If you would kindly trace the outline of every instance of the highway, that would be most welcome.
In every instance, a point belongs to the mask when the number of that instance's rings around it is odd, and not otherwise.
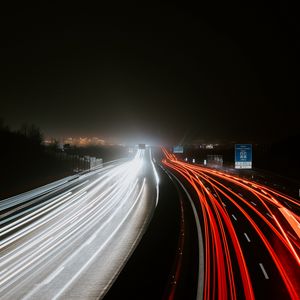
[[[135,251],[118,277],[114,284],[106,295],[104,300],[127,299],[136,300],[171,299],[197,299],[197,292],[201,293],[202,289],[201,285],[203,276],[199,276],[199,272],[203,274],[202,268],[199,270],[199,254],[203,253],[202,247],[198,247],[197,242],[199,234],[192,207],[184,192],[164,169],[160,167],[161,156],[161,152],[154,149],[153,154],[155,158],[159,180],[159,201],[149,225],[145,233]]]
[[[114,161],[105,166],[72,176],[0,202],[0,299],[148,299],[205,299],[300,299],[300,202],[268,186],[222,171],[180,161],[163,147],[163,155],[156,153],[154,159],[150,149],[144,150],[139,149],[132,159]]]
[[[204,248],[204,271],[199,275],[203,277],[203,292],[197,295],[199,299],[300,299],[300,202],[279,192],[274,189],[228,173],[179,161],[175,156],[163,148],[165,157],[162,162],[163,166],[185,189],[187,194],[193,199],[201,229]]]
[[[151,151],[139,149],[132,160],[122,160],[113,162],[107,166],[69,177],[29,192],[1,201],[0,206],[0,299],[88,299],[103,298],[135,249],[147,227],[158,202],[158,179],[151,155]]]

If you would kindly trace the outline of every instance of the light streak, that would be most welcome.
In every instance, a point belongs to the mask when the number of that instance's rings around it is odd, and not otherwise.
[[[146,163],[145,150],[138,150],[135,158],[129,161],[116,163],[112,166],[105,169],[93,170],[88,174],[84,174],[81,179],[71,185],[68,180],[54,187],[64,191],[57,196],[48,198],[45,203],[35,202],[29,198],[30,193],[13,199],[15,204],[11,207],[13,212],[5,215],[2,221],[5,225],[0,229],[0,233],[3,237],[0,242],[0,299],[33,298],[41,298],[45,289],[52,285],[60,288],[56,290],[51,288],[53,299],[71,288],[75,280],[84,274],[84,270],[89,267],[90,263],[82,264],[81,258],[86,256],[87,263],[101,258],[102,250],[106,251],[118,232],[125,229],[135,242],[147,224],[146,220],[150,217],[155,206],[146,201],[146,178],[141,178],[141,171]],[[120,268],[122,259],[127,259],[132,250],[132,245],[126,245],[118,251],[119,258],[114,264],[114,268]],[[149,173],[158,185],[158,176],[155,172],[155,166],[150,164],[147,159]],[[47,190],[44,188],[31,194],[39,197],[41,191],[47,194]],[[112,278],[105,278],[105,270],[101,278],[110,282]],[[3,209],[7,209],[11,205],[7,202]],[[112,268],[107,262],[106,269]],[[130,221],[133,216],[138,220]],[[71,272],[72,277],[65,276]],[[31,202],[31,207],[25,204]],[[133,225],[128,227],[127,222]],[[148,210],[144,209],[147,204]]]
[[[246,299],[254,299],[254,292],[248,268],[237,233],[239,220],[246,222],[256,232],[256,236],[262,241],[274,264],[291,299],[299,299],[300,284],[293,272],[299,272],[300,261],[299,256],[300,245],[299,238],[299,217],[291,211],[293,206],[299,208],[300,204],[297,200],[276,191],[270,188],[243,178],[199,166],[186,163],[178,160],[164,148],[162,148],[165,158],[162,163],[176,174],[180,175],[197,193],[199,210],[199,217],[204,225],[203,230],[205,250],[205,274],[204,299],[236,299],[236,282],[237,276],[233,277],[232,264],[232,255],[237,257],[241,280],[244,288],[244,295]],[[267,238],[271,232],[280,244],[289,254],[287,259],[291,262],[288,268],[283,262],[274,243]],[[294,231],[298,239],[291,241],[287,234],[288,230]],[[237,219],[236,214],[229,214],[232,206],[240,212]],[[228,249],[229,243],[234,245],[234,253]],[[265,225],[261,228],[257,222],[258,218]],[[249,235],[242,233],[249,243]],[[265,269],[260,265],[267,280]],[[250,201],[254,198],[259,201]],[[270,216],[269,220],[265,215]],[[233,187],[237,188],[237,193]]]

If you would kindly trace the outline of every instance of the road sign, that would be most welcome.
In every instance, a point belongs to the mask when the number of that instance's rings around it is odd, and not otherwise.
[[[177,145],[179,146],[174,146],[173,149],[173,153],[183,153],[184,151],[183,146],[181,146]]]
[[[252,169],[252,144],[236,144],[235,147],[235,168],[238,169]]]

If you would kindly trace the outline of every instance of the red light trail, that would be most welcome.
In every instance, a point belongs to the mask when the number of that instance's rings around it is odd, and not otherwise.
[[[249,227],[253,236],[257,237],[264,249],[271,259],[273,266],[277,271],[281,279],[279,283],[291,299],[299,299],[300,291],[300,219],[296,212],[300,212],[300,203],[292,198],[261,184],[220,171],[189,164],[178,160],[175,155],[162,148],[165,155],[163,163],[174,175],[183,178],[195,195],[199,218],[201,222],[204,241],[205,263],[203,299],[238,299],[241,292],[238,287],[242,286],[244,299],[256,299],[256,293],[253,277],[257,275],[250,271],[250,262],[241,241],[241,233],[239,229],[239,224]],[[270,278],[262,263],[258,263],[266,280]],[[244,236],[250,244],[251,240],[245,231]]]

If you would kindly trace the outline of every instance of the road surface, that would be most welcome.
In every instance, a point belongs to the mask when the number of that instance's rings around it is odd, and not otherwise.
[[[197,297],[207,299],[299,299],[300,291],[300,202],[266,186],[232,175],[223,172],[178,161],[174,155],[163,149],[165,156],[163,164],[184,187],[194,200],[202,232],[204,248],[204,283],[203,294]]]
[[[73,176],[18,196],[0,202],[1,223],[0,262],[0,299],[102,299],[186,299],[299,299],[300,291],[300,205],[298,201],[270,187],[227,173],[179,161],[164,148],[164,160],[156,159],[156,169],[149,151],[139,150],[135,158],[130,161],[116,161],[103,168],[93,170],[84,174]]]
[[[159,177],[159,201],[147,230],[130,259],[103,300],[128,299],[134,300],[173,299],[195,300],[197,296],[198,284],[203,276],[199,277],[199,263],[198,265],[200,247],[198,247],[198,233],[193,210],[190,202],[185,193],[177,183],[164,169],[159,167],[160,163],[157,153],[152,153],[156,159],[157,172]]]
[[[138,150],[136,155],[131,161],[117,161],[103,168],[93,170],[84,174],[73,176],[15,197],[1,201],[0,206],[1,219],[0,266],[0,299],[72,299],[76,298],[87,299],[103,298],[105,294],[116,278],[135,248],[147,227],[158,201],[158,190],[156,172],[148,150]]]

